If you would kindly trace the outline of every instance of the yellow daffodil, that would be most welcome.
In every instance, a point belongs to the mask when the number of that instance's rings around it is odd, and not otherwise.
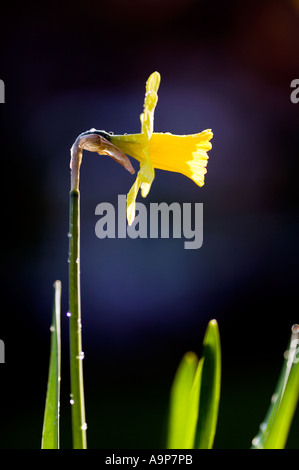
[[[198,186],[203,186],[208,157],[207,152],[212,147],[210,141],[213,136],[212,130],[206,130],[198,134],[186,135],[174,135],[170,133],[157,133],[153,132],[154,111],[158,100],[157,92],[160,84],[160,73],[154,72],[148,79],[146,85],[146,91],[143,112],[140,117],[141,123],[141,134],[110,135],[109,141],[126,154],[134,158],[140,162],[140,168],[135,182],[127,195],[127,217],[129,226],[133,223],[135,216],[135,203],[138,192],[141,187],[141,196],[146,197],[149,191],[155,175],[154,168],[181,173],[192,179]]]

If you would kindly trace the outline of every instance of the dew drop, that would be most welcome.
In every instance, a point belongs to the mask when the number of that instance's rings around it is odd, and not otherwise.
[[[267,428],[267,424],[263,422],[264,423],[261,423],[259,427],[262,432],[264,433],[265,432]]]
[[[260,437],[256,436],[252,441],[252,445],[257,448],[262,448],[261,441]]]
[[[71,317],[71,312],[67,312],[66,316],[69,317]]]
[[[70,399],[70,405],[73,405],[74,404],[74,400],[72,399]]]
[[[273,404],[277,401],[278,397],[278,394],[276,393],[274,393],[271,398],[271,403]]]
[[[81,352],[77,357],[77,359],[82,360],[84,359],[85,355],[83,351],[81,351]]]
[[[52,324],[50,327],[50,331],[53,332],[55,331],[55,328]]]
[[[254,437],[256,438],[253,438],[252,443],[252,445],[257,446],[259,444],[260,440],[258,437]]]
[[[72,233],[68,232],[67,235],[68,238],[71,238],[72,237]]]
[[[87,430],[87,426],[88,428],[87,423],[83,423],[81,427],[82,430]]]
[[[299,326],[298,324],[294,324],[291,328],[292,332],[294,333],[298,333],[299,331]]]
[[[286,359],[286,361],[289,357],[289,350],[286,350],[283,355],[284,359]]]

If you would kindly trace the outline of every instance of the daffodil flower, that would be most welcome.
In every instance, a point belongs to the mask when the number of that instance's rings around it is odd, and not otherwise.
[[[154,168],[181,173],[192,179],[199,186],[203,186],[208,158],[207,152],[212,146],[210,141],[213,136],[212,130],[208,129],[200,133],[189,135],[174,135],[170,133],[153,133],[154,113],[158,98],[157,92],[160,84],[160,76],[159,72],[155,72],[147,79],[143,113],[140,117],[141,123],[141,133],[135,134],[116,135],[95,129],[91,129],[79,135],[71,149],[71,159],[70,166],[72,170],[71,174],[72,188],[79,188],[79,173],[83,150],[93,151],[103,155],[108,155],[121,164],[131,173],[135,172],[127,156],[128,155],[140,162],[140,168],[136,179],[127,196],[127,216],[128,224],[132,226],[135,216],[136,198],[140,188],[142,197],[147,196],[155,176]]]
[[[160,74],[156,71],[147,79],[143,113],[140,115],[141,125],[141,134],[109,135],[110,142],[123,152],[128,155],[134,158],[140,162],[140,168],[135,181],[127,196],[127,217],[129,226],[133,223],[135,216],[135,207],[137,194],[140,188],[142,197],[147,196],[155,176],[155,168],[169,171],[182,173],[193,180],[199,186],[204,186],[204,176],[207,172],[206,168],[208,159],[207,151],[212,147],[210,141],[213,136],[213,132],[209,129],[197,134],[187,135],[174,135],[170,133],[153,133],[154,113],[158,98],[157,92],[160,84]]]

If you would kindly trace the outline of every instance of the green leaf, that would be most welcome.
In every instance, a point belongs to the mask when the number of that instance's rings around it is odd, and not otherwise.
[[[299,359],[298,354],[299,350],[298,346],[299,342],[298,328],[294,328],[299,326],[294,325],[292,334],[288,345],[287,356],[284,361],[280,376],[267,413],[263,422],[260,426],[259,432],[252,442],[252,449],[284,449],[291,425],[298,401],[299,393]]]
[[[41,448],[44,449],[59,449],[59,418],[60,396],[60,379],[61,357],[61,335],[60,331],[61,315],[61,282],[57,280],[54,284],[54,295],[52,319],[51,332],[51,344],[49,368],[47,390],[43,426]]]
[[[201,364],[198,368],[198,356],[193,352],[187,352],[182,359],[177,370],[173,383],[170,396],[170,400],[169,421],[167,449],[183,449],[192,448],[194,439],[198,408],[198,401],[196,398],[196,393],[198,385],[193,386],[195,377],[200,377]]]
[[[195,353],[189,352],[185,354],[177,370],[171,390],[168,436],[168,449],[181,449],[204,448],[210,449],[213,445],[217,422],[220,396],[221,366],[221,350],[217,320],[213,320],[209,322],[205,335],[203,345],[203,356],[199,362]]]
[[[191,391],[190,396],[190,403],[188,419],[186,437],[187,435],[186,444],[186,448],[190,449],[194,447],[195,438],[196,434],[198,419],[199,408],[201,387],[202,381],[202,373],[204,362],[204,357],[199,360]]]
[[[203,342],[203,357],[204,359],[202,372],[199,409],[196,435],[195,440],[195,448],[204,449],[212,449],[216,431],[218,416],[220,396],[221,378],[221,352],[220,337],[218,328],[218,324],[216,320],[211,320],[208,325]]]

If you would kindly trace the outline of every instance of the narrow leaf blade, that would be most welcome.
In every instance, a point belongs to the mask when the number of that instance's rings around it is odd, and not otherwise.
[[[48,378],[46,400],[44,414],[41,448],[44,449],[59,449],[59,418],[60,396],[60,379],[61,357],[61,334],[60,330],[61,318],[61,282],[57,280],[54,284],[54,295],[51,330],[51,343],[49,369]]]
[[[298,352],[299,336],[297,331],[293,331],[288,348],[288,355],[284,361],[280,376],[267,413],[263,422],[260,426],[259,432],[252,442],[252,449],[282,449],[285,447],[292,421],[298,401],[299,395],[299,361]]]
[[[202,370],[200,398],[196,437],[195,440],[195,448],[202,449],[212,449],[216,430],[218,417],[220,397],[221,377],[221,351],[220,338],[217,320],[211,320],[208,325],[203,342],[203,358],[204,360]]]
[[[198,358],[194,352],[187,352],[183,357],[180,363],[175,376],[172,387],[170,397],[169,423],[168,430],[168,436],[167,449],[186,449],[190,443],[190,435],[188,432],[190,421],[190,396],[195,376],[198,363]]]
[[[199,409],[201,386],[202,382],[202,372],[203,368],[204,358],[201,358],[198,363],[198,364],[192,387],[190,395],[190,403],[189,407],[188,420],[186,428],[186,448],[190,449],[194,448],[197,426]]]

